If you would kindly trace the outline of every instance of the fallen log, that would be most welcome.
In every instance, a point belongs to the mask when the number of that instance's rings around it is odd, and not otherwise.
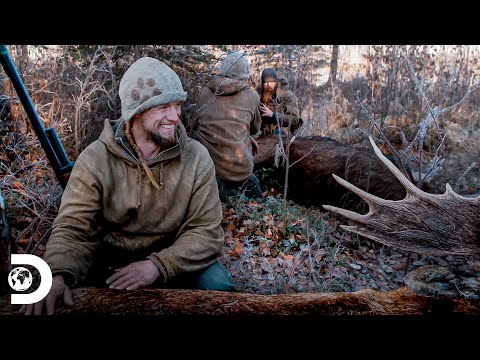
[[[333,176],[337,182],[360,197],[368,204],[369,210],[367,214],[359,214],[355,212],[329,205],[322,205],[325,209],[343,216],[353,221],[354,225],[340,225],[344,229],[388,246],[396,247],[408,251],[412,251],[429,255],[457,255],[474,256],[480,254],[480,196],[472,198],[456,194],[447,182],[445,194],[432,194],[424,192],[411,183],[379,150],[372,138],[370,138],[371,145],[378,157],[405,188],[406,192],[405,198],[397,201],[382,199],[359,188],[334,173]]]
[[[319,136],[312,136],[308,137],[296,137],[289,147],[289,169],[287,198],[303,205],[320,207],[324,204],[333,205],[355,209],[362,203],[361,198],[347,190],[336,182],[332,175],[332,173],[344,178],[359,188],[384,199],[397,200],[404,198],[406,194],[405,189],[397,179],[382,163],[371,149],[364,147],[347,146],[330,138]],[[275,153],[279,139],[278,134],[257,139],[260,151],[255,157],[255,172],[265,168],[273,168],[274,172],[271,176],[280,184],[284,184],[285,174],[285,165],[275,167]],[[282,146],[286,149],[285,140],[284,136]]]
[[[265,295],[247,293],[198,290],[166,289],[144,289],[129,291],[121,291],[104,288],[73,288],[74,307],[58,304],[55,315],[150,315],[173,316],[255,316],[285,316],[362,315],[414,315],[437,314],[480,314],[480,300],[439,296],[435,297],[422,295],[418,295],[410,289],[404,287],[386,292],[382,292],[366,289],[354,292],[300,293]],[[2,296],[0,300],[0,315],[19,315],[19,305],[10,305],[10,296]]]

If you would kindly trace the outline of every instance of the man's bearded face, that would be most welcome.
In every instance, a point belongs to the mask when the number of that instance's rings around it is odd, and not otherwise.
[[[156,144],[162,149],[166,149],[176,144],[176,141],[174,135],[166,137],[165,137],[161,134],[155,131],[146,130],[147,135],[149,139],[153,141]]]
[[[272,102],[275,97],[277,86],[277,82],[267,79],[265,80],[267,81],[262,84],[263,89],[261,99],[262,103],[268,103]]]
[[[148,138],[156,144],[163,150],[176,144],[175,131],[180,118],[182,102],[172,102],[170,103],[164,104],[153,107],[143,112],[140,116],[140,125]]]

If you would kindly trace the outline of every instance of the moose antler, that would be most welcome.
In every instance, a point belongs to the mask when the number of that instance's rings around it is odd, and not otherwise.
[[[355,212],[328,205],[322,205],[325,209],[353,220],[355,224],[351,226],[341,225],[341,227],[349,231],[386,245],[429,255],[469,255],[480,254],[480,196],[469,198],[456,194],[448,183],[444,194],[432,194],[424,192],[411,183],[381,152],[370,136],[370,142],[376,154],[406,189],[407,193],[404,199],[395,201],[382,199],[360,189],[336,175],[332,174],[336,181],[349,190],[361,197],[369,205],[369,212],[363,215]]]

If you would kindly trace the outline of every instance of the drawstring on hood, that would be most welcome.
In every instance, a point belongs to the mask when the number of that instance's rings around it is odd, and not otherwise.
[[[163,169],[164,165],[163,161],[160,165],[160,186],[163,190],[164,184],[164,180]]]

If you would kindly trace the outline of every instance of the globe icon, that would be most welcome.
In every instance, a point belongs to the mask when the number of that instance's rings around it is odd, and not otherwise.
[[[17,291],[24,291],[30,288],[32,284],[32,280],[33,280],[31,272],[27,269],[23,267],[16,267],[9,273],[8,278],[8,282],[11,288]]]

